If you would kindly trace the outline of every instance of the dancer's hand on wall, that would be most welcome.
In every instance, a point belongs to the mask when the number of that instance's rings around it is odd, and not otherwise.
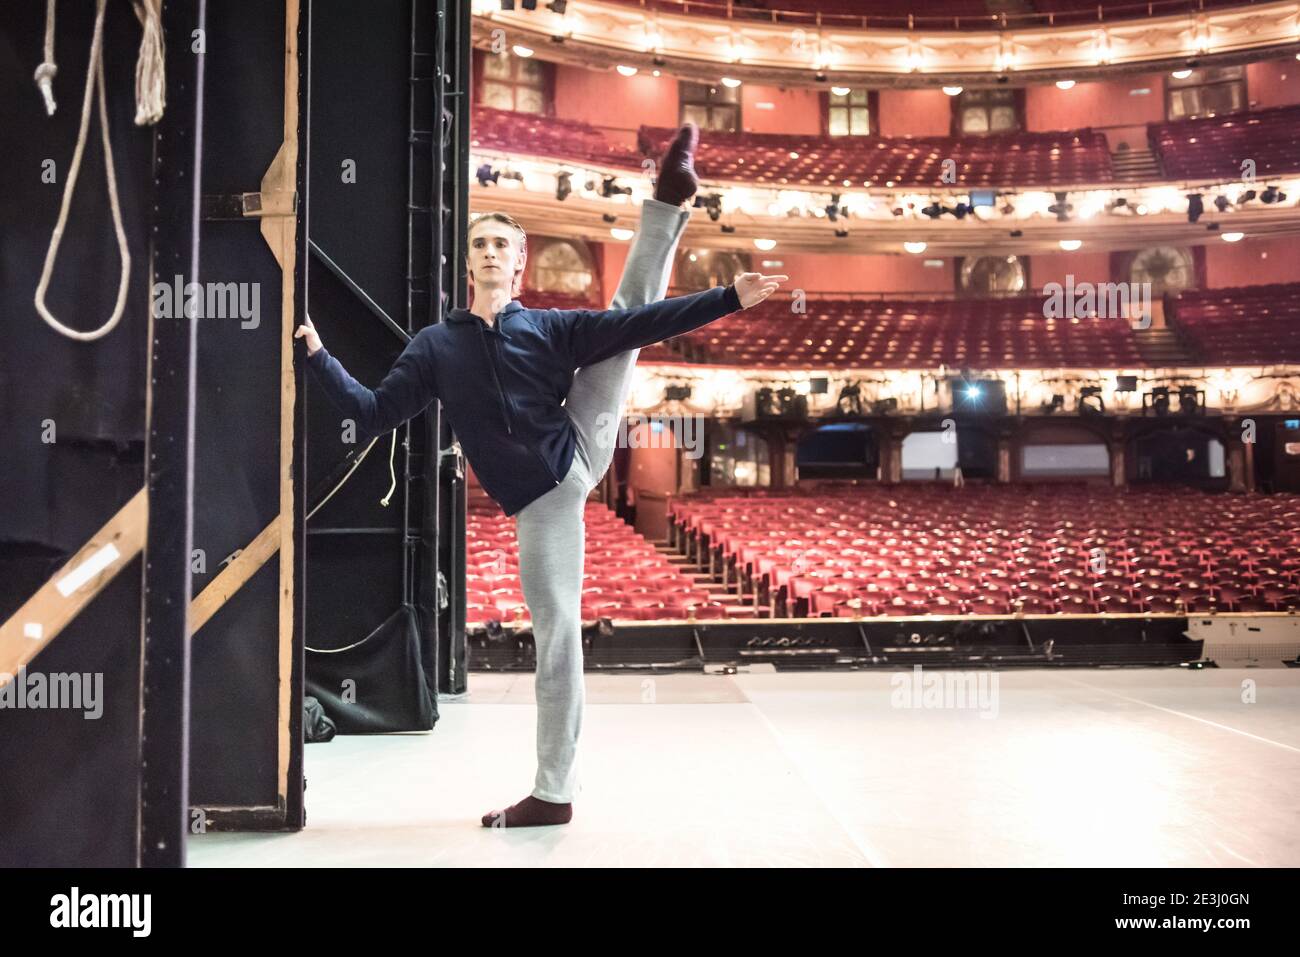
[[[780,285],[790,277],[786,275],[765,275],[755,272],[737,274],[734,280],[734,285],[743,309],[747,309],[761,302],[770,296]]]
[[[309,317],[307,317],[304,324],[300,325],[295,332],[294,338],[305,338],[306,343],[309,355],[313,355],[322,348],[322,343]]]

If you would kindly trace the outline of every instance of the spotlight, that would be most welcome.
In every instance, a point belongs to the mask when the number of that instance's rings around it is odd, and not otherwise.
[[[840,204],[842,194],[838,193],[832,194],[831,203],[824,208],[825,213],[831,222],[836,222],[838,218],[841,214],[847,216],[847,211],[842,208]]]
[[[548,7],[551,12],[562,15],[566,12],[567,0],[550,0]]]
[[[561,173],[557,176],[556,199],[562,202],[572,191],[572,174],[566,171]]]
[[[1012,230],[1009,234],[1010,238],[1021,238],[1023,235],[1023,231],[1018,229]]]
[[[1056,203],[1048,207],[1048,211],[1056,215],[1057,219],[1062,222],[1069,221],[1069,213],[1073,210],[1073,206],[1067,202],[1068,194],[1065,192],[1055,192]]]
[[[617,220],[616,214],[606,213],[601,215],[604,222],[611,224],[615,223]]]
[[[1188,206],[1187,215],[1189,223],[1195,224],[1203,213],[1204,211],[1203,197],[1199,194],[1191,194],[1187,196],[1188,202]]]
[[[849,232],[845,229],[841,228],[837,228],[834,232],[834,235],[838,238],[846,238],[849,236]]]
[[[938,219],[942,214],[944,210],[937,202],[933,202],[928,206],[921,208],[922,214],[932,219]]]
[[[972,207],[966,203],[957,203],[951,211],[955,218],[959,220],[963,219],[968,213],[972,211]]]
[[[1221,213],[1226,212],[1231,205],[1231,203],[1224,195],[1217,195],[1214,200],[1214,204],[1217,211]]]
[[[1274,185],[1269,185],[1259,197],[1263,203],[1269,204],[1286,201],[1286,194],[1282,192]]]
[[[695,207],[703,207],[707,210],[710,220],[715,222],[719,220],[721,213],[721,195],[717,193],[713,193],[706,196],[697,195],[694,202]]]
[[[665,388],[664,401],[683,400],[690,397],[692,390],[690,385],[670,385]]]
[[[1061,394],[1053,394],[1050,402],[1041,404],[1041,411],[1045,414],[1051,414],[1063,410],[1065,406],[1065,397]]]
[[[1147,415],[1149,410],[1157,416],[1168,416],[1170,408],[1170,394],[1167,386],[1156,386],[1143,395],[1143,414]]]
[[[1179,388],[1179,413],[1183,415],[1193,415],[1204,411],[1204,392],[1193,385],[1185,385]]]
[[[720,227],[721,232],[725,234],[734,234],[736,230],[735,225],[723,224]]]
[[[526,11],[535,11],[537,6],[537,0],[522,0],[522,8]]]
[[[515,4],[514,0],[500,0],[500,9],[503,11],[513,11],[515,8]]]
[[[1251,201],[1257,198],[1257,194],[1255,190],[1248,190],[1238,196],[1237,203],[1239,205]]]
[[[616,185],[615,177],[611,176],[604,177],[600,189],[600,195],[604,198],[608,198],[611,196],[621,194],[631,195],[633,191],[630,187],[620,186]]]
[[[1102,396],[1102,388],[1098,386],[1086,386],[1081,389],[1078,404],[1078,411],[1080,415],[1090,415],[1099,416],[1105,414],[1105,408]]]
[[[837,411],[847,415],[862,415],[860,388],[857,383],[847,383],[841,389],[837,402]],[[880,403],[873,403],[874,410]]]
[[[873,414],[881,415],[896,411],[898,408],[898,400],[893,396],[873,401],[871,405],[871,410]]]
[[[500,176],[499,172],[493,170],[490,163],[484,163],[477,168],[476,172],[476,176],[481,186],[486,186],[490,182],[496,184]]]

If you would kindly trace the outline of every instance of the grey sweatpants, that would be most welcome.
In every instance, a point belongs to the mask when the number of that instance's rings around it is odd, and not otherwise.
[[[618,422],[631,386],[639,349],[627,351],[577,371],[565,407],[577,434],[577,450],[571,467],[561,483],[516,514],[521,586],[530,613],[536,645],[537,771],[532,796],[548,802],[570,803],[578,790],[576,755],[585,701],[581,636],[581,606],[585,537],[584,508],[589,492],[597,485],[612,462]],[[675,250],[692,211],[647,199],[642,205],[641,222],[611,308],[628,308],[659,300],[666,292]]]

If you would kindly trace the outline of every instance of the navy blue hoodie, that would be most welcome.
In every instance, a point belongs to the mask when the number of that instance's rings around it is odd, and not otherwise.
[[[591,310],[530,309],[513,299],[495,317],[492,327],[466,309],[450,309],[444,322],[424,328],[414,336],[379,386],[373,391],[358,383],[324,347],[306,360],[332,402],[366,438],[383,435],[439,399],[466,456],[486,492],[502,507],[506,515],[513,515],[560,483],[570,468],[576,449],[576,433],[563,406],[578,368],[688,332],[742,309],[734,284],[627,309]]]

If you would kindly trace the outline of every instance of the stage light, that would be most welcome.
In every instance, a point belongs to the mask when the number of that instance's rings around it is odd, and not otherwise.
[[[769,238],[756,238],[752,241],[757,249],[764,251],[769,251],[775,247],[776,241]]]
[[[963,219],[972,209],[972,207],[965,203],[957,203],[951,211],[955,218],[959,220]]]
[[[1104,401],[1102,397],[1102,388],[1098,386],[1086,386],[1081,389],[1078,404],[1078,411],[1080,415],[1104,415],[1105,411]]]
[[[1065,251],[1074,251],[1079,249],[1082,245],[1082,241],[1075,239],[1063,239],[1058,242],[1059,247]]]
[[[834,232],[834,235],[838,238],[846,238],[849,236],[849,232],[845,229],[841,228],[837,228]]]
[[[837,399],[837,412],[848,415],[862,415],[862,408],[860,392],[860,388],[857,383],[850,382],[843,386]],[[879,402],[873,404],[873,409],[879,406]]]
[[[873,401],[871,405],[872,414],[883,415],[897,410],[899,404],[897,398],[893,397],[889,397]]]
[[[500,0],[500,9],[503,11],[513,11],[515,8],[515,4],[514,0]]]
[[[1199,194],[1191,194],[1187,196],[1188,202],[1187,216],[1189,223],[1195,224],[1203,213],[1204,211],[1203,197]]]
[[[665,401],[683,400],[690,397],[692,390],[690,385],[670,385],[665,388],[664,397]]]
[[[562,15],[566,12],[567,4],[567,0],[550,0],[547,7],[554,13]]]
[[[1135,210],[1138,215],[1146,215],[1148,211],[1148,207],[1144,204],[1138,204]]]
[[[1253,200],[1257,198],[1257,194],[1255,190],[1248,190],[1238,195],[1236,202],[1239,205]]]
[[[729,77],[723,77],[721,81],[723,85],[729,88],[735,88],[740,86],[742,81],[741,80]]]
[[[938,219],[942,214],[944,210],[936,201],[931,204],[921,209],[922,214],[932,219]]]
[[[1222,234],[1221,238],[1225,241],[1231,243],[1237,242],[1244,238],[1244,233],[1240,232],[1227,232]]]
[[[600,189],[600,195],[604,198],[608,198],[614,195],[625,194],[630,196],[633,192],[632,187],[618,186],[613,176],[606,176],[602,181]]]
[[[1159,416],[1167,416],[1170,409],[1170,396],[1168,386],[1156,386],[1143,395],[1143,415],[1147,414],[1148,410]]]
[[[603,213],[602,216],[602,220],[608,224],[612,224],[617,222],[617,215],[610,213]]]
[[[721,194],[715,193],[704,196],[697,195],[695,199],[694,205],[698,207],[705,207],[711,221],[718,221],[721,214]]]
[[[1068,90],[1074,87],[1076,81],[1068,79],[1056,81],[1057,88],[1063,90]]]
[[[955,96],[960,95],[963,91],[963,87],[959,86],[943,86],[942,91],[949,96]]]
[[[832,93],[839,96],[847,96],[851,91],[849,87],[835,86],[831,88]]]
[[[522,45],[514,45],[513,50],[516,55],[526,58],[532,56],[534,52],[532,49]]]
[[[736,230],[735,225],[723,224],[720,227],[721,232],[725,234],[734,234]]]
[[[621,64],[616,67],[618,73],[625,77],[631,77],[636,75],[638,71],[636,67]]]
[[[1069,213],[1073,208],[1072,204],[1068,204],[1068,194],[1065,192],[1054,192],[1056,202],[1048,207],[1048,211],[1056,215],[1057,219],[1062,222],[1069,221]]]
[[[1185,415],[1193,415],[1204,410],[1204,393],[1192,385],[1185,385],[1179,388],[1179,413]]]
[[[481,186],[486,186],[490,182],[497,183],[499,179],[500,173],[493,170],[490,163],[484,163],[478,167],[475,174]]]
[[[1282,192],[1274,185],[1269,185],[1259,196],[1260,200],[1267,204],[1281,202],[1286,200],[1286,194]]]
[[[1189,69],[1182,69],[1171,73],[1171,76],[1176,79],[1185,79],[1191,76],[1193,71]]]
[[[1051,414],[1063,410],[1065,406],[1065,397],[1061,394],[1053,394],[1050,402],[1042,404],[1041,411],[1045,414]]]
[[[522,8],[526,11],[536,11],[537,4],[537,0],[522,0]]]
[[[572,174],[566,171],[557,174],[556,199],[563,202],[567,196],[572,192]]]
[[[927,248],[927,243],[919,241],[910,241],[903,244],[905,251],[912,254],[919,254],[924,252]]]
[[[1231,205],[1230,201],[1224,196],[1220,194],[1213,201],[1216,209],[1221,213],[1226,212]]]
[[[980,395],[980,388],[976,385],[972,384],[967,387],[965,391],[968,398],[977,399]]]
[[[635,235],[634,230],[626,228],[611,228],[610,233],[616,240],[625,241],[629,240]]]

